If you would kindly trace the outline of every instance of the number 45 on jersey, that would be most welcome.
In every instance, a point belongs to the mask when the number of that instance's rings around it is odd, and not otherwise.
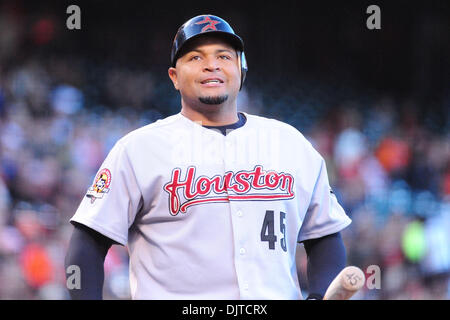
[[[261,230],[260,236],[262,241],[267,241],[269,249],[275,250],[277,240],[277,236],[275,234],[275,214],[273,210],[267,210],[264,219]],[[283,251],[287,252],[286,241],[286,230],[284,221],[285,219],[286,213],[280,211],[279,219],[280,223],[279,224],[282,237],[280,240],[280,245]]]

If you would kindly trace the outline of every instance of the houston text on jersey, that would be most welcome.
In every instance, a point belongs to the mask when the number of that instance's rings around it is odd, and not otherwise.
[[[196,169],[194,166],[188,167],[185,180],[183,182],[180,177],[182,169],[176,167],[172,172],[172,180],[164,186],[164,190],[169,193],[169,206],[171,215],[176,215],[180,212],[185,213],[188,207],[194,205],[211,202],[226,202],[232,200],[261,200],[265,201],[272,200],[291,199],[295,197],[293,189],[294,179],[292,175],[287,173],[281,173],[274,171],[264,171],[262,166],[258,165],[251,171],[227,172],[223,176],[217,175],[211,178],[203,176],[195,178]],[[182,203],[177,189],[181,189],[186,202]]]

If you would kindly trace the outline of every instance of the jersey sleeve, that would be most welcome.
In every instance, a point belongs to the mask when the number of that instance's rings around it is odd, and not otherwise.
[[[351,223],[351,219],[346,214],[344,210],[339,203],[329,184],[328,176],[325,161],[322,157],[322,159],[318,177],[316,181],[311,199],[298,236],[298,242],[301,242],[310,239],[318,238],[341,231]]]
[[[95,178],[81,202],[76,212],[70,221],[80,223],[89,227],[97,231],[107,237],[123,245],[127,244],[129,227],[131,226],[142,203],[142,196],[129,157],[123,144],[119,141],[111,150],[104,161]]]

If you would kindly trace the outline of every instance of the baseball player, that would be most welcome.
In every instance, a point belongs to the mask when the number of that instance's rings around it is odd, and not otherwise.
[[[108,249],[114,244],[126,246],[129,252],[130,290],[133,299],[303,299],[298,283],[295,257],[298,244],[303,242],[308,256],[308,299],[322,299],[327,287],[347,262],[340,231],[351,223],[330,188],[325,161],[299,131],[283,122],[237,111],[236,99],[245,79],[247,68],[243,41],[224,19],[210,14],[193,17],[180,27],[174,39],[168,75],[181,96],[181,112],[133,131],[119,140],[107,156],[71,221],[75,227],[66,258],[66,266],[77,265],[81,271],[81,289],[70,289],[72,299],[101,299],[104,278],[103,265]]]

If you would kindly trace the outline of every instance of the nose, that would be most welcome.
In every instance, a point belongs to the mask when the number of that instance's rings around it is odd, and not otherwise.
[[[209,56],[205,58],[204,63],[204,69],[202,70],[210,72],[219,71],[220,69],[220,65],[218,60],[213,56]]]

